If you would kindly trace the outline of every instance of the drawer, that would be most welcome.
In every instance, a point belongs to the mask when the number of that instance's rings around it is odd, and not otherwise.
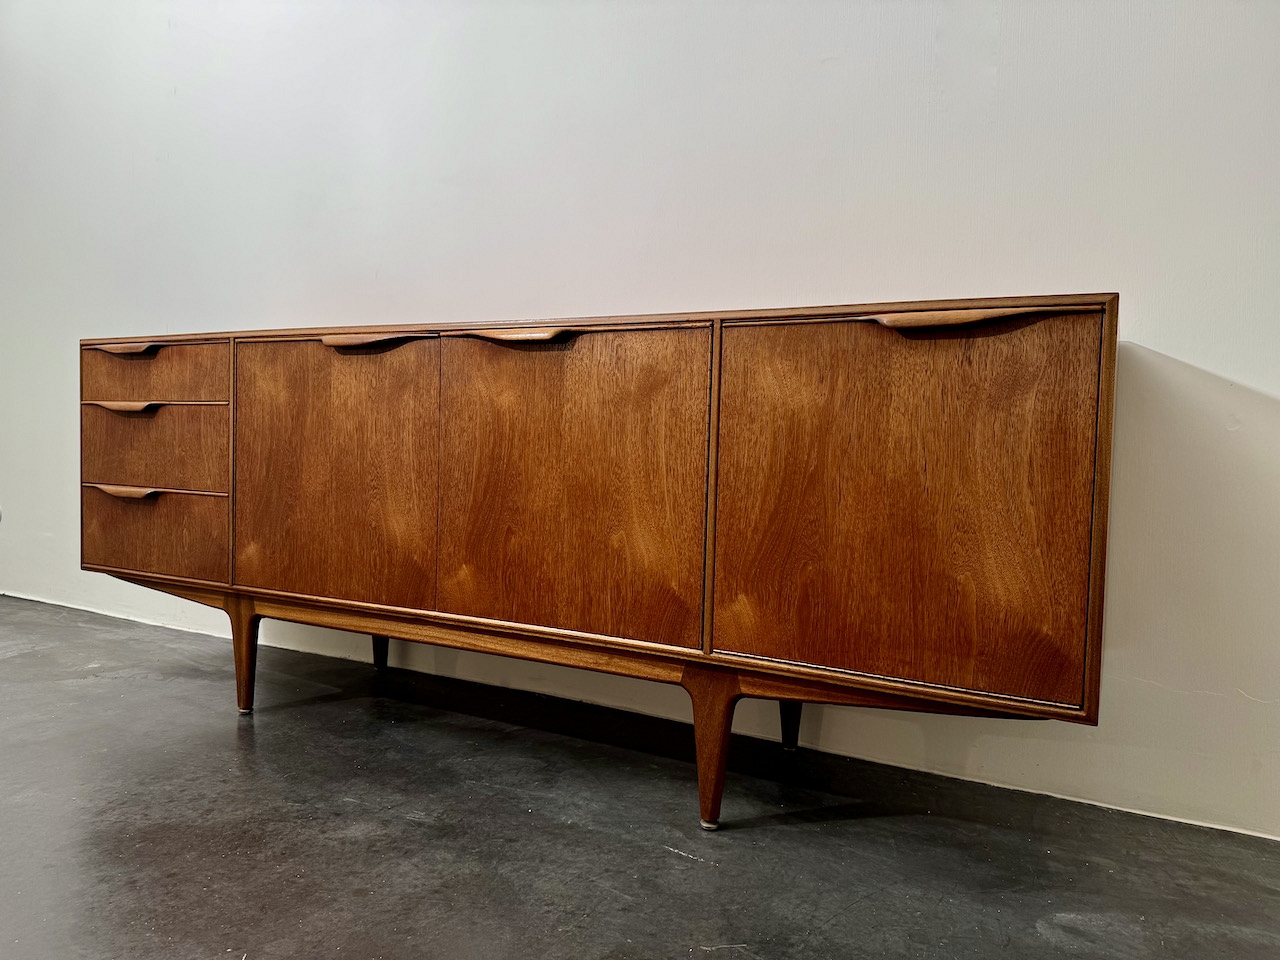
[[[103,345],[81,348],[81,395],[83,400],[165,401],[228,401],[230,394],[230,347],[228,341],[198,344]],[[146,346],[142,351],[134,350],[134,346]],[[135,352],[112,352],[127,349]]]
[[[146,488],[126,488],[115,495],[86,484],[82,489],[82,563],[88,565],[225,583],[228,579],[229,555],[229,497],[161,491],[138,497]]]
[[[229,492],[230,454],[229,406],[225,404],[159,405],[140,411],[114,410],[88,403],[82,405],[82,479],[87,482],[145,486],[219,492]]]

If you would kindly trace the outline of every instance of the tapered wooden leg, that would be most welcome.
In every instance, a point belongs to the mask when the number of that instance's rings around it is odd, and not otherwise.
[[[377,670],[384,670],[388,667],[389,647],[389,637],[381,635],[372,635],[373,664]]]
[[[718,828],[733,713],[737,700],[742,696],[737,672],[691,664],[684,668],[681,682],[690,695],[693,708],[699,793],[701,826],[708,831]]]
[[[779,707],[782,745],[784,750],[795,751],[798,747],[799,730],[801,721],[803,701],[779,700]]]
[[[259,626],[261,617],[254,612],[252,599],[244,597],[228,597],[225,605],[231,621],[236,678],[237,703],[241,714],[250,714],[253,709]]]

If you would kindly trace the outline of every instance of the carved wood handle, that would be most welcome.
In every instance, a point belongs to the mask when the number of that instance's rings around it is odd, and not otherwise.
[[[128,401],[84,401],[84,405],[94,405],[117,413],[135,413],[148,412],[170,404],[165,401],[142,401],[138,402]]]
[[[131,343],[113,343],[92,345],[87,348],[117,355],[139,355],[157,351],[166,344],[158,342],[133,342]]]
[[[113,497],[124,499],[140,500],[163,493],[161,489],[131,486],[93,483],[86,483],[85,486],[94,488]]]
[[[561,336],[578,332],[567,328],[540,328],[514,328],[493,330],[463,331],[451,331],[452,335],[466,336],[498,343],[509,342],[544,342],[553,340]]]
[[[859,318],[874,321],[886,327],[903,328],[959,325],[1007,317],[1050,314],[1101,312],[1101,306],[1053,306],[923,311],[914,311],[866,315]]]
[[[370,346],[398,346],[402,343],[427,338],[430,334],[384,333],[350,334],[336,334],[321,336],[321,342],[324,346],[334,348],[352,348]]]

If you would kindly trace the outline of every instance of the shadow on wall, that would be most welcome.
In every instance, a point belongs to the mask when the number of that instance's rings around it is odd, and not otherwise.
[[[1053,721],[986,720],[826,706],[805,707],[801,744],[825,751],[1155,814],[1280,836],[1280,650],[1280,401],[1132,343],[1121,343],[1118,358],[1101,716],[1097,729]],[[688,697],[679,687],[413,644],[394,645],[392,665],[589,701],[690,721]],[[267,623],[263,639],[276,645],[368,660],[369,638],[288,624]],[[778,707],[771,702],[747,700],[739,704],[734,731],[777,739]]]
[[[1280,401],[1135,344],[1119,345],[1100,725],[1096,729],[1061,723],[902,715],[829,707],[810,710],[801,738],[819,749],[1120,807],[1280,836],[1280,660]]]

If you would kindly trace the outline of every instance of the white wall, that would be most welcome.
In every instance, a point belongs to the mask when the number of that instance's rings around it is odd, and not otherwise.
[[[226,634],[220,614],[77,570],[77,338],[301,324],[538,317],[942,297],[1121,290],[1120,358],[1102,718],[1099,728],[808,708],[802,737],[821,749],[1280,836],[1280,391],[1280,56],[1280,6],[1272,3],[402,3],[89,3],[0,2],[0,590]],[[396,652],[422,668],[687,717],[680,689],[416,647]],[[270,624],[267,641],[365,656],[364,639]],[[765,704],[744,703],[736,729],[776,737],[776,714]]]

